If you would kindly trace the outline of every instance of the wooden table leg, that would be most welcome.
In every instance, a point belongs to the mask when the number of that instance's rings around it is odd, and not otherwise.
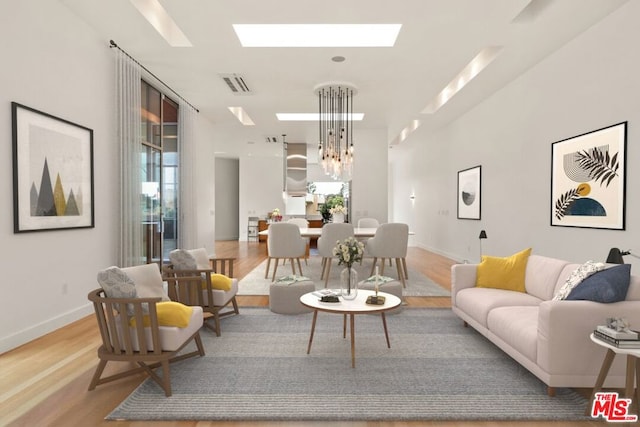
[[[627,355],[626,365],[626,369],[625,398],[633,399],[634,392],[635,368],[635,357],[631,355]]]
[[[598,375],[597,380],[592,392],[591,398],[589,402],[589,406],[586,408],[585,415],[590,416],[591,412],[596,393],[602,390],[602,386],[610,368],[615,356],[615,352],[608,348],[601,367],[601,369]]]
[[[384,331],[388,348],[390,348],[390,342],[387,327],[386,321],[386,317],[384,312],[381,312],[381,316],[384,329]]]
[[[343,317],[343,338],[346,338],[347,324],[347,314],[344,314]]]
[[[355,316],[352,312],[350,315],[350,319],[351,341],[351,350],[352,368],[355,368],[355,322],[354,320]]]
[[[316,322],[318,311],[319,310],[314,310],[313,318],[312,321],[312,325],[311,329],[309,342],[308,347],[307,354],[311,353],[310,352],[311,347],[314,334],[314,333]]]

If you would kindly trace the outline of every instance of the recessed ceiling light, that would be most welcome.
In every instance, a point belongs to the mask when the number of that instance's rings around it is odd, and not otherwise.
[[[243,47],[392,47],[395,43],[402,24],[234,24],[233,27]]]
[[[228,107],[228,108],[235,117],[245,126],[252,126],[255,124],[254,123],[247,113],[243,108],[244,107]]]
[[[169,14],[165,10],[158,0],[129,0],[146,19],[167,42],[171,47],[192,47],[191,43]]]
[[[343,56],[335,56],[330,59],[334,62],[344,62],[346,58]]]
[[[277,119],[280,121],[319,121],[319,113],[315,113],[276,113]],[[364,117],[364,113],[353,113],[353,121],[362,121]],[[349,115],[351,116],[351,112]]]
[[[451,81],[437,96],[432,102],[428,104],[422,112],[424,114],[433,114],[446,103],[458,92],[465,86],[495,59],[502,50],[502,46],[491,46],[485,48],[479,53],[474,58],[460,73],[454,77]]]

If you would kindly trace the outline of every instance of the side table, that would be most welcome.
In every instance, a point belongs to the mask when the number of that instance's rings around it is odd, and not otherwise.
[[[630,348],[620,348],[609,344],[595,337],[592,332],[590,339],[596,344],[607,349],[607,351],[599,373],[589,402],[589,406],[586,411],[586,415],[591,415],[591,411],[596,394],[601,391],[603,385],[610,368],[616,355],[627,355],[626,366],[625,397],[636,400],[635,401],[640,411],[640,380],[640,348],[628,349]],[[634,378],[638,385],[634,395]]]

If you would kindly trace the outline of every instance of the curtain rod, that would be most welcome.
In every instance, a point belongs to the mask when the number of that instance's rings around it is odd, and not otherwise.
[[[174,94],[199,113],[199,110],[179,94],[163,81],[138,61],[121,48],[112,40],[110,40],[110,48],[116,48],[119,50],[143,69],[168,89]]]

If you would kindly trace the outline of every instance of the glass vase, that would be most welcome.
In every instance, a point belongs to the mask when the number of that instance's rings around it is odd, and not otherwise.
[[[342,270],[340,277],[341,289],[341,295],[343,299],[348,300],[352,300],[356,298],[357,294],[358,274],[356,270],[350,267],[349,267]]]

